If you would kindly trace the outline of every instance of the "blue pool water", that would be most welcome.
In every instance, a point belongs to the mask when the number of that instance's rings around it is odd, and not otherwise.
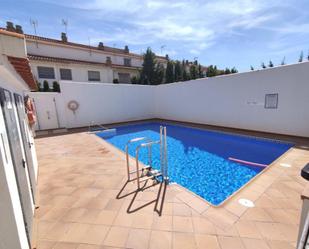
[[[159,129],[161,124],[167,127],[168,165],[168,172],[171,182],[175,182],[195,193],[214,205],[218,205],[222,202],[260,172],[262,171],[262,167],[253,167],[233,162],[227,159],[231,157],[239,159],[268,165],[294,145],[292,144],[271,140],[212,131],[176,125],[154,122],[150,122],[116,127],[117,131],[116,135],[109,137],[104,137],[104,139],[113,145],[124,151],[127,141],[133,138],[140,137],[147,137],[153,140],[159,140]],[[159,169],[160,166],[159,157],[160,150],[158,144],[153,147],[153,167]],[[140,161],[148,165],[148,152],[146,148],[140,150]],[[129,150],[130,156],[135,156],[135,149],[138,145],[133,143]],[[97,135],[103,137],[102,133],[97,133]]]

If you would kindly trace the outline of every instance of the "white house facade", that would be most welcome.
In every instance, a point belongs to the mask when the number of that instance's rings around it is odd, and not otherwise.
[[[25,112],[24,97],[31,90],[35,90],[36,86],[30,68],[26,52],[24,35],[14,33],[3,30],[0,30],[0,116],[0,224],[0,248],[15,249],[28,249],[32,248],[33,224],[33,217],[36,204],[37,167],[38,168],[33,137],[29,125],[27,116]]]
[[[143,56],[138,54],[130,53],[127,46],[123,49],[107,47],[101,43],[96,47],[70,42],[65,37],[59,40],[30,35],[25,35],[28,56],[35,79],[42,85],[46,80],[52,88],[52,82],[64,80],[83,82],[92,82],[111,83],[116,80],[120,83],[131,83],[131,78],[138,75],[143,63]],[[165,57],[157,57],[157,61],[166,64],[167,61]]]

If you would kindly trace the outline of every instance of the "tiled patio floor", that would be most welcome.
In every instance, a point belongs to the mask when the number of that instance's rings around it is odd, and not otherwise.
[[[37,238],[37,249],[96,249],[111,248],[162,249],[166,248],[233,249],[289,249],[295,248],[298,230],[301,204],[300,195],[307,182],[300,177],[300,170],[309,160],[309,150],[291,149],[265,172],[223,205],[218,208],[211,207],[204,201],[176,185],[170,185],[166,188],[165,197],[162,202],[164,187],[157,186],[146,189],[142,192],[134,193],[136,186],[133,182],[126,184],[126,173],[125,158],[123,154],[92,134],[81,133],[36,139],[36,145],[39,163],[39,206],[36,215],[38,221]],[[247,198],[255,202],[255,208],[245,208],[238,203],[239,198]],[[292,164],[291,168],[281,167],[280,163]],[[158,215],[162,207],[162,216]],[[161,194],[157,199],[159,190]]]

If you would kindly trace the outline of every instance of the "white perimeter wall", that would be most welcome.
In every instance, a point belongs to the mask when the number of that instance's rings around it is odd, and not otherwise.
[[[156,88],[155,99],[155,109],[156,117],[159,118],[191,122],[261,131],[293,135],[309,137],[309,62],[279,67],[275,68],[232,75],[172,84],[162,85]],[[274,93],[279,93],[278,109],[264,109],[265,94],[271,94]]]
[[[151,86],[116,84],[99,84],[70,82],[60,82],[62,91],[59,96],[61,100],[57,101],[57,105],[62,127],[68,128],[86,126],[92,121],[102,124],[144,119],[151,118],[158,118],[238,128],[309,137],[309,62],[263,70],[205,79],[155,86]],[[278,109],[264,109],[265,94],[271,94],[278,93],[279,97]],[[67,104],[71,99],[79,102],[80,106],[75,114],[67,108]],[[33,93],[32,96],[40,95],[44,93]]]
[[[66,125],[64,126],[68,128],[75,127],[88,126],[93,121],[100,124],[120,122],[133,120],[153,118],[154,116],[154,110],[153,106],[154,100],[154,86],[133,85],[129,84],[76,83],[61,82],[61,96],[63,103]],[[75,100],[80,104],[78,110],[74,113],[66,107],[70,100]],[[59,108],[61,114],[61,106],[57,105]]]

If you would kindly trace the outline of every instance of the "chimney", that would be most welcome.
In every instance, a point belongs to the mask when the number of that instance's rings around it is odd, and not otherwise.
[[[7,23],[6,29],[7,31],[16,32],[16,30],[14,26],[13,22],[7,21],[6,25]]]
[[[125,45],[124,51],[127,53],[129,53],[129,50],[128,45]]]
[[[23,30],[21,25],[16,25],[15,28],[17,33],[22,34],[23,34]]]
[[[61,34],[61,38],[62,42],[68,42],[67,36],[66,33],[62,32]]]
[[[103,42],[99,42],[98,47],[98,49],[103,50],[104,50],[104,46]]]

